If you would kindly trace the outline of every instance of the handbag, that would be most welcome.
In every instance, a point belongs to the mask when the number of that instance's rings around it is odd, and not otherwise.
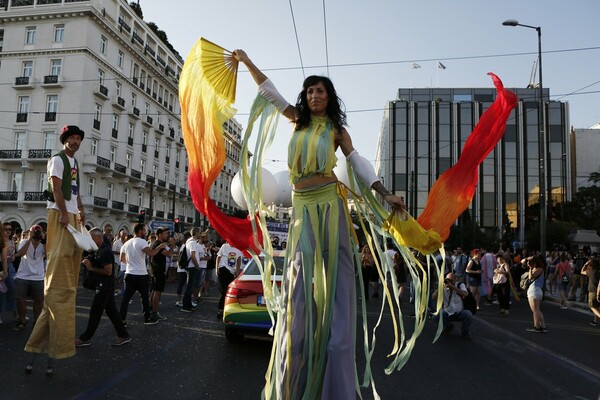
[[[531,282],[529,279],[529,272],[525,272],[525,273],[521,275],[520,284],[520,288],[524,290],[527,290],[531,283]]]
[[[493,279],[493,284],[502,284],[506,283],[507,279],[505,275],[503,274],[494,274]]]

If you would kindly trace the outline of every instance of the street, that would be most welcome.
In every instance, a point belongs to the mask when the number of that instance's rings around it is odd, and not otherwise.
[[[218,289],[212,286],[209,297],[192,314],[182,313],[175,305],[175,283],[168,283],[162,299],[161,314],[168,319],[151,326],[144,326],[139,297],[135,295],[129,308],[128,321],[132,343],[119,347],[110,347],[116,336],[109,320],[104,317],[90,347],[78,348],[76,357],[56,361],[54,377],[45,377],[46,356],[39,356],[32,375],[26,375],[23,369],[32,356],[22,351],[31,330],[31,322],[24,331],[12,331],[13,325],[4,315],[4,323],[0,327],[0,369],[3,378],[2,399],[199,399],[259,399],[270,354],[271,342],[269,338],[249,337],[241,344],[231,344],[225,338],[223,325],[216,317]],[[580,309],[561,310],[557,302],[543,301],[542,308],[549,332],[545,334],[524,331],[533,323],[526,300],[512,305],[509,316],[497,314],[498,305],[482,306],[471,328],[472,340],[462,339],[458,325],[449,335],[443,336],[435,343],[431,343],[437,326],[429,320],[407,365],[389,376],[384,373],[388,361],[386,357],[392,343],[389,315],[385,315],[378,332],[377,347],[372,365],[377,390],[382,399],[548,399],[598,399],[600,394],[600,373],[599,360],[600,326],[590,326],[591,312]],[[81,333],[86,327],[88,308],[94,293],[79,287],[77,305],[77,332]],[[379,303],[372,298],[367,307],[371,322],[377,318]],[[357,349],[359,372],[363,370],[362,349]],[[362,391],[364,399],[373,399],[371,388]],[[403,304],[404,315],[410,315],[409,304]],[[404,318],[409,329],[414,320]],[[361,332],[356,342],[361,343]]]

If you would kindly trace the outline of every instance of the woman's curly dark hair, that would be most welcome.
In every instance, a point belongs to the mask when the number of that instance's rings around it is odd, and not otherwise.
[[[301,92],[298,96],[297,101],[295,106],[298,113],[295,130],[299,130],[309,126],[311,119],[311,112],[308,105],[307,96],[307,92],[308,88],[317,84],[320,82],[325,86],[328,96],[327,115],[331,120],[338,131],[342,129],[346,124],[346,115],[343,103],[337,94],[332,82],[328,77],[313,75],[306,78],[303,83],[303,88]]]

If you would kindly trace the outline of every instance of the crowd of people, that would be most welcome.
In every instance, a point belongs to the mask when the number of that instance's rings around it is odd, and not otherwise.
[[[546,295],[559,296],[562,309],[568,309],[571,302],[587,303],[593,315],[590,325],[597,326],[600,319],[600,256],[586,248],[580,250],[574,255],[566,251],[555,250],[547,253],[546,258],[522,248],[513,253],[507,249],[495,254],[483,248],[471,250],[468,255],[459,247],[452,251],[447,251],[444,258],[440,253],[436,254],[436,262],[439,266],[443,265],[444,289],[443,313],[445,318],[444,333],[449,333],[453,328],[450,321],[457,320],[463,321],[463,337],[470,337],[468,328],[473,317],[472,313],[464,309],[461,300],[471,293],[475,302],[475,311],[480,310],[482,305],[499,305],[498,314],[509,315],[512,302],[526,297],[532,312],[533,322],[528,332],[548,333],[541,307],[541,301]],[[366,299],[379,297],[381,279],[375,267],[376,261],[368,246],[362,246],[361,253],[363,288]],[[408,299],[412,304],[414,293],[411,283],[411,277],[402,259],[389,242],[386,256],[393,267],[401,301],[406,300],[404,293],[408,292]],[[430,290],[433,302],[437,301],[438,291],[438,282],[434,279],[430,279]],[[426,265],[425,259],[421,257],[422,265]]]

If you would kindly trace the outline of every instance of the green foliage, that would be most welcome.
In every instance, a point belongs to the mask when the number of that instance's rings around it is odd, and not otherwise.
[[[135,2],[133,1],[129,3],[130,6],[136,14],[137,15],[142,19],[143,19],[143,12],[139,2]]]

